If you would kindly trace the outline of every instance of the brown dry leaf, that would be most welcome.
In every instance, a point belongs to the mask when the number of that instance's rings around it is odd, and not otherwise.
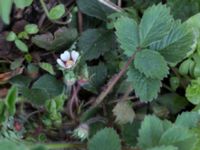
[[[3,73],[0,73],[0,84],[3,84],[4,83],[13,77],[22,73],[24,68],[22,67],[23,68],[18,68],[12,71],[7,72]]]

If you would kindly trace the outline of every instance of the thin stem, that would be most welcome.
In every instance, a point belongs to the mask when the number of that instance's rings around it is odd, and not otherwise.
[[[104,92],[103,90],[100,95],[96,98],[96,100],[94,104],[94,108],[95,107],[100,104],[109,93],[113,88],[115,85],[124,74],[128,68],[130,64],[131,64],[135,57],[135,55],[137,51],[131,56],[131,57],[118,74],[116,75],[108,82],[107,87]]]
[[[44,1],[45,0],[40,0],[41,5],[44,11],[48,18],[49,18],[49,12]]]
[[[55,143],[51,144],[46,144],[44,145],[48,148],[46,149],[62,149],[77,148],[82,148],[87,147],[83,144],[79,144],[65,143]]]
[[[110,1],[106,0],[98,0],[100,3],[114,10],[115,11],[120,12],[123,10],[121,8]]]

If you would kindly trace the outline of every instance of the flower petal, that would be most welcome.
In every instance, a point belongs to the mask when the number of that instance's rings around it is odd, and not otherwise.
[[[60,55],[60,58],[64,61],[66,61],[70,59],[70,53],[67,51],[66,51]]]
[[[72,51],[71,54],[72,59],[74,62],[75,64],[79,56],[79,53],[75,51]]]
[[[58,59],[56,60],[59,65],[64,68],[65,68],[65,64],[64,63],[61,59]]]

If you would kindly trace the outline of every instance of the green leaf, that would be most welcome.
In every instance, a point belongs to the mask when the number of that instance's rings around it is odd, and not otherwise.
[[[1,144],[0,150],[28,150],[25,146],[21,144],[21,141],[20,143],[16,143],[6,139],[1,139],[0,142],[0,146]]]
[[[99,2],[98,0],[77,0],[77,4],[80,10],[85,14],[89,16],[95,17],[102,20],[106,20],[107,16],[115,11],[111,9],[100,3]]]
[[[97,134],[93,136],[92,139],[89,140],[88,146],[88,150],[121,150],[121,145],[119,137],[115,130],[111,128],[105,128],[103,129],[96,133]]]
[[[62,82],[59,81],[54,77],[50,75],[46,74],[42,76],[35,82],[34,83],[32,87],[34,89],[39,89],[45,91],[49,98],[54,98],[59,95],[63,92],[63,86]]]
[[[132,124],[128,123],[129,124],[122,125],[122,130],[121,128],[122,132],[122,138],[125,140],[126,144],[127,144],[133,147],[136,146],[137,142],[138,133],[141,123],[140,121],[135,120]]]
[[[140,100],[144,102],[151,101],[156,98],[157,98],[158,93],[160,90],[161,84],[160,80],[156,79],[147,78],[144,74],[141,73],[137,70],[131,67],[128,72],[128,79],[131,83],[135,91],[136,95],[137,96],[141,99]]]
[[[162,135],[164,131],[164,128],[163,123],[160,119],[155,116],[151,116],[149,115],[145,117],[142,123],[140,130],[139,129],[138,145],[143,149],[151,148],[157,146]]]
[[[170,128],[164,132],[161,138],[160,139],[159,144],[164,145],[172,145],[178,147],[178,149],[182,150],[186,150],[193,149],[197,141],[195,134],[192,133],[194,132],[187,130],[189,129],[178,126],[172,126],[174,127]]]
[[[15,108],[16,101],[18,97],[18,90],[16,86],[12,86],[9,90],[7,96],[6,95],[6,99],[5,103],[6,101],[6,106],[9,113],[9,115],[13,116],[14,115],[16,111],[16,106]]]
[[[167,5],[157,4],[159,5],[154,5],[145,10],[144,14],[142,18],[139,26],[140,30],[140,43],[142,47],[145,47],[157,41],[158,41],[169,33],[173,20],[172,16],[170,14],[170,9],[165,6]]]
[[[186,24],[182,24],[178,21],[176,22],[175,22],[173,27],[169,34],[163,38],[163,39],[156,43],[152,45],[151,44],[151,48],[158,51],[162,54],[166,61],[167,61],[170,63],[177,63],[181,61],[186,55],[189,51],[193,49],[193,47],[192,47],[195,41],[195,37],[190,27]]]
[[[76,29],[75,28],[71,28],[61,27],[63,28],[59,28],[53,35],[51,33],[47,33],[39,35],[37,35],[32,38],[32,42],[39,47],[49,51],[52,50],[58,50],[65,49],[71,45],[76,39],[78,35],[78,33]]]
[[[17,8],[21,8],[22,9],[26,7],[31,5],[33,1],[34,0],[14,0],[14,2]]]
[[[62,82],[59,81],[54,77],[50,75],[46,74],[42,76],[35,82],[34,82],[32,87],[31,88],[31,89],[24,87],[21,90],[22,96],[26,98],[29,101],[34,104],[39,105],[44,105],[46,101],[54,98],[60,95],[63,91],[63,86]]]
[[[114,112],[112,113],[116,116],[116,120],[114,120],[120,124],[132,123],[135,117],[135,113],[131,105],[127,102],[118,102],[115,106],[112,111]]]
[[[178,148],[173,146],[158,146],[160,147],[156,147],[148,149],[146,150],[178,150]]]
[[[154,79],[158,79],[162,80],[163,78],[167,76],[168,72],[168,69],[166,61],[164,59],[158,52],[150,50],[143,50],[136,53],[136,54],[134,63],[136,68],[141,72],[145,74],[146,76]]]
[[[184,112],[180,115],[178,115],[177,120],[176,118],[175,124],[181,126],[188,128],[193,128],[197,127],[200,120],[200,116],[198,112]]]
[[[176,19],[181,19],[183,21],[189,18],[189,17],[198,13],[200,9],[199,1],[191,0],[167,0],[167,5],[170,6],[171,10],[171,11],[173,15]]]
[[[116,46],[115,40],[113,32],[107,30],[99,29],[89,29],[82,33],[82,34],[78,42],[78,48],[84,53],[83,56],[86,60],[90,60],[99,58],[102,55],[106,52],[112,50],[114,50]]]
[[[50,99],[47,94],[46,91],[39,89],[31,89],[24,87],[21,88],[21,93],[24,98],[26,98],[26,100],[32,103],[32,104],[40,106],[45,104],[46,101]]]
[[[50,10],[49,14],[49,18],[52,20],[57,20],[61,18],[65,13],[65,6],[62,4],[58,4],[60,5],[57,5]]]
[[[55,75],[55,72],[52,65],[48,63],[42,62],[38,64],[40,65],[39,66],[44,70],[48,72],[53,75]]]
[[[11,42],[15,41],[17,37],[15,33],[12,31],[11,32],[10,31],[6,37],[6,40],[10,42]]]
[[[38,33],[39,30],[37,25],[35,24],[27,24],[25,27],[25,31],[29,34],[34,34]]]
[[[168,107],[166,108],[171,112],[169,113],[176,114],[182,110],[185,109],[188,104],[188,102],[186,98],[175,93],[169,93],[162,95],[157,98],[155,102],[156,102],[160,105]]]
[[[9,24],[10,22],[10,16],[12,5],[12,0],[5,0],[7,1],[3,0],[0,0],[0,15],[2,19],[2,20],[5,24]]]
[[[16,47],[23,52],[28,52],[28,46],[22,41],[18,39],[16,39],[15,42]]]
[[[91,84],[93,84],[96,88],[100,88],[100,85],[101,87],[104,83],[107,76],[107,69],[105,64],[101,63],[96,66],[89,67],[89,74],[91,77]]]
[[[136,22],[134,22],[136,21],[127,17],[120,17],[115,24],[116,32],[115,32],[117,36],[118,42],[120,43],[121,47],[124,51],[124,53],[128,56],[134,55],[132,54],[135,52],[136,52],[138,45],[139,47],[139,43],[138,26]]]
[[[195,79],[197,80],[191,80],[191,84],[187,86],[189,87],[186,88],[186,96],[188,100],[192,103],[196,105],[199,104],[200,104],[200,78]]]

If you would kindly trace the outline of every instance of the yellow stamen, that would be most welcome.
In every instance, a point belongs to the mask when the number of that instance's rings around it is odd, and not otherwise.
[[[65,65],[68,67],[70,67],[74,65],[74,62],[71,60],[67,60],[69,61],[66,61]]]

